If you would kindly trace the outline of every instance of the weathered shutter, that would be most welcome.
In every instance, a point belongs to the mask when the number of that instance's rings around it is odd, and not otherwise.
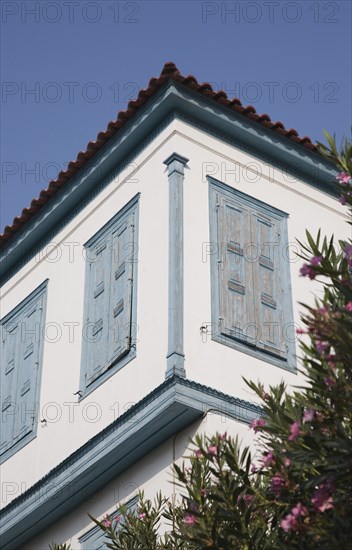
[[[107,362],[107,352],[108,330],[109,318],[108,320],[109,297],[109,277],[111,261],[111,242],[108,235],[91,249],[90,248],[88,257],[90,262],[89,265],[87,298],[87,309],[86,326],[84,332],[85,344],[86,386],[89,386],[95,379],[99,377],[106,368]]]
[[[36,410],[35,395],[39,364],[40,342],[42,337],[41,328],[42,306],[42,299],[40,299],[31,304],[29,308],[23,312],[21,319],[20,326],[19,361],[19,367],[17,389],[17,401],[18,409],[16,413],[14,436],[14,442],[18,441],[34,429],[36,418]]]
[[[13,443],[14,424],[17,405],[17,398],[16,393],[18,370],[18,364],[17,355],[19,350],[20,334],[20,327],[18,322],[0,327],[2,330],[2,347],[1,386],[1,425],[0,454],[3,454]]]
[[[284,313],[282,309],[283,299],[282,271],[280,257],[282,253],[282,247],[279,221],[254,211],[252,217],[252,238],[258,244],[257,255],[257,260],[253,265],[253,278],[255,297],[256,316],[258,321],[257,341],[256,346],[283,358],[287,357],[287,347],[284,340]]]
[[[113,261],[111,283],[111,291],[109,318],[109,330],[108,361],[110,366],[131,349],[132,295],[133,270],[134,254],[134,215],[132,214],[113,232],[112,237]]]
[[[248,260],[247,253],[250,242],[250,211],[246,207],[217,195],[218,234],[219,256],[218,266],[219,274],[219,306],[221,332],[227,336],[249,343],[253,343],[255,331],[255,320],[252,281],[252,265]]]

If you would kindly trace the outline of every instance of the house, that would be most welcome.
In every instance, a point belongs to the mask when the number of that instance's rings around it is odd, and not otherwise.
[[[183,77],[173,63],[166,63],[159,78],[152,78],[147,88],[79,155],[1,235],[2,419],[1,460],[2,498],[1,543],[2,549],[45,550],[52,541],[70,543],[73,549],[104,548],[101,535],[86,513],[99,517],[113,512],[120,501],[134,507],[139,487],[150,498],[160,489],[167,496],[175,493],[170,465],[187,453],[190,438],[198,432],[238,434],[245,442],[251,442],[250,422],[260,415],[260,408],[241,377],[274,384],[283,379],[289,384],[298,384],[296,327],[300,324],[298,301],[311,301],[314,285],[299,277],[298,239],[304,242],[306,226],[314,234],[322,224],[327,234],[344,235],[345,223],[332,182],[336,172],[308,139],[261,114],[190,76]]]

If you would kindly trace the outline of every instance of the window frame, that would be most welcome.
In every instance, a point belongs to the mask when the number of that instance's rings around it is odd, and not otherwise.
[[[38,345],[37,355],[38,359],[38,366],[36,370],[36,377],[34,383],[34,387],[33,398],[31,408],[35,411],[35,415],[32,429],[16,441],[14,441],[15,433],[12,434],[12,443],[0,456],[0,464],[2,464],[37,437],[38,418],[42,373],[43,369],[44,337],[47,303],[48,278],[46,279],[22,301],[0,320],[1,348],[5,357],[6,352],[3,346],[4,331],[6,331],[6,326],[11,326],[17,322],[21,323],[21,319],[33,308],[33,305],[41,299],[42,303],[40,322],[40,332],[41,336]],[[16,401],[19,391],[19,380],[17,376],[15,388],[16,396]],[[0,422],[3,423],[3,400],[1,400],[1,417]],[[12,432],[14,432],[16,426],[15,421]],[[3,380],[2,373],[1,374],[1,380]],[[3,396],[5,402],[6,396]]]
[[[86,253],[83,254],[86,260],[84,286],[84,299],[82,333],[81,359],[80,372],[80,385],[79,387],[81,394],[78,401],[82,400],[91,393],[128,363],[136,357],[136,346],[137,340],[136,336],[137,328],[136,324],[137,314],[137,291],[138,263],[139,205],[140,193],[138,193],[90,238],[84,245],[84,251],[95,246],[99,246],[99,242],[109,235],[112,236],[117,229],[125,223],[129,216],[134,215],[134,221],[132,265],[131,306],[131,338],[130,347],[128,351],[109,366],[100,374],[87,386],[86,381],[88,347],[84,338],[85,324],[89,307],[90,292],[92,283],[90,279],[89,264]],[[111,295],[111,285],[109,285],[109,291],[108,302],[110,305]],[[111,272],[108,279],[111,280]],[[108,268],[113,269],[111,265]]]
[[[224,290],[220,288],[221,280],[218,269],[220,259],[221,245],[219,247],[219,227],[216,209],[216,194],[239,205],[256,210],[280,223],[281,243],[288,243],[287,213],[238,190],[210,176],[207,176],[209,188],[209,216],[210,244],[214,246],[214,252],[210,254],[211,286],[211,314],[212,322],[211,339],[218,343],[223,344],[246,354],[294,373],[297,372],[296,343],[293,309],[290,263],[281,256],[280,261],[281,284],[286,288],[281,303],[284,317],[283,324],[286,327],[285,331],[287,348],[287,358],[282,358],[252,343],[232,337],[221,331],[221,318],[220,295]]]

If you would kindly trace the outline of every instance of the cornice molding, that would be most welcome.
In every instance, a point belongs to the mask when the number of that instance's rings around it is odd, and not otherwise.
[[[1,283],[5,282],[21,268],[102,190],[162,131],[176,118],[183,120],[219,139],[248,152],[252,155],[275,165],[281,167],[316,188],[336,197],[336,191],[332,181],[336,174],[334,168],[319,155],[304,148],[246,118],[239,114],[211,101],[195,92],[170,80],[147,104],[140,109],[136,117],[127,122],[123,128],[71,179],[69,184],[56,193],[50,201],[1,250]]]
[[[233,397],[201,384],[174,375],[168,379],[56,467],[24,493],[12,501],[1,513],[1,538],[3,550],[16,550],[71,512],[132,465],[172,436],[172,435],[203,416],[207,411],[214,410],[220,414],[248,424],[262,413],[260,407],[243,400]]]

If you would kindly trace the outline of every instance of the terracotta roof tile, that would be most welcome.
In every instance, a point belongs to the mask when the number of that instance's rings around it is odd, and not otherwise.
[[[0,248],[28,221],[38,212],[62,186],[67,184],[70,179],[106,142],[110,138],[137,112],[139,108],[145,104],[151,96],[155,94],[167,81],[171,79],[232,110],[241,114],[251,120],[255,121],[265,127],[310,150],[318,150],[308,137],[300,138],[296,130],[292,129],[286,130],[281,121],[273,123],[267,114],[258,114],[253,106],[244,107],[238,98],[229,99],[224,91],[214,91],[209,83],[199,83],[193,75],[182,76],[173,62],[166,62],[159,77],[154,77],[150,79],[148,87],[139,91],[138,97],[128,103],[127,109],[118,113],[117,119],[109,122],[106,130],[99,133],[96,140],[88,143],[85,151],[79,152],[75,161],[69,162],[67,170],[58,173],[57,179],[50,182],[46,190],[42,190],[38,199],[33,199],[29,207],[22,210],[22,214],[14,219],[11,226],[6,226],[3,233],[0,237]]]

